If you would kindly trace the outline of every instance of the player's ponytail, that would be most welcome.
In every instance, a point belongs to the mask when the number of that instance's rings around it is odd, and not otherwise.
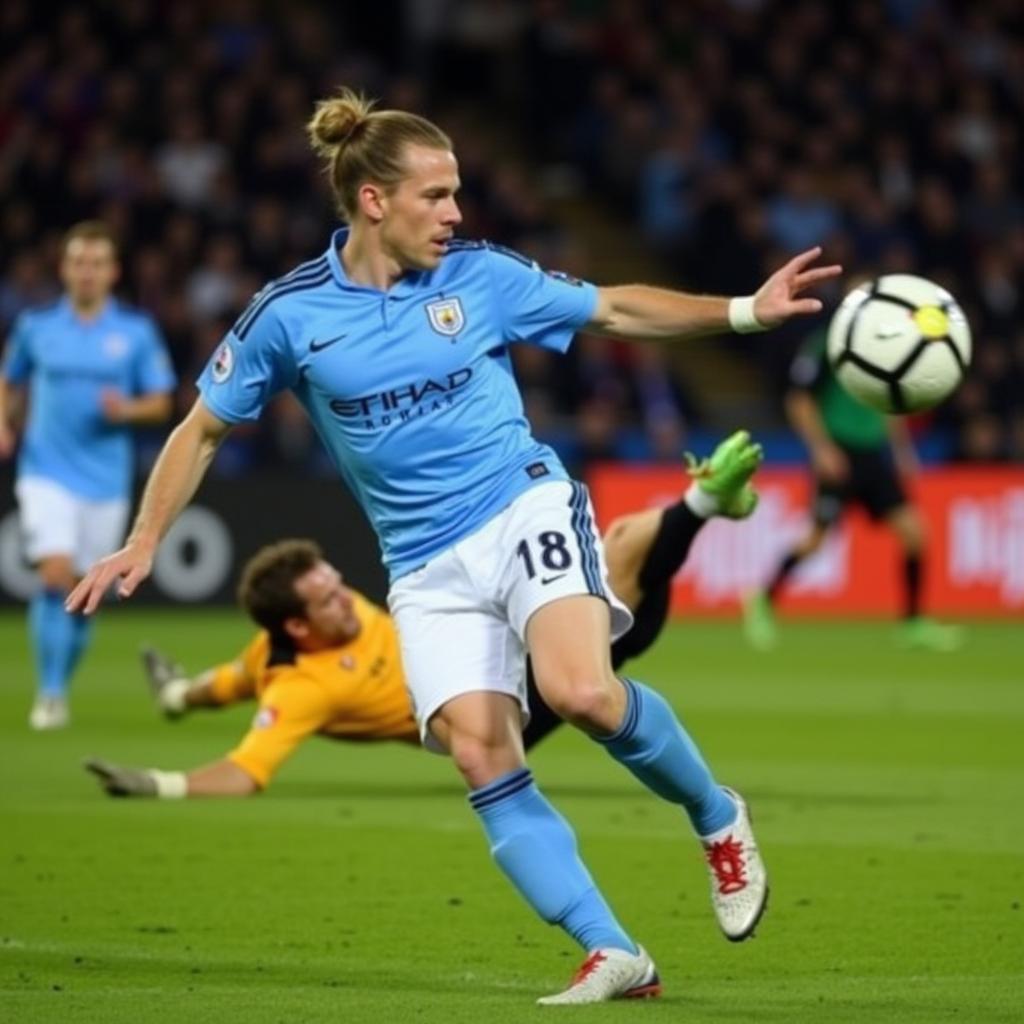
[[[358,189],[364,182],[373,182],[390,191],[408,174],[404,159],[406,145],[416,145],[447,150],[453,149],[450,138],[433,123],[415,114],[396,110],[374,111],[375,102],[348,88],[342,88],[332,97],[319,101],[306,128],[314,151],[324,160],[340,214],[350,222],[358,211]]]

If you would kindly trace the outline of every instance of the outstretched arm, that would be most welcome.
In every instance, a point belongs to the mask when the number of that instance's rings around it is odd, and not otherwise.
[[[157,546],[178,515],[194,494],[220,444],[231,426],[212,414],[201,401],[197,400],[191,411],[169,437],[151,473],[143,495],[140,509],[127,542],[120,550],[94,564],[68,597],[65,605],[70,612],[94,613],[109,587],[118,580],[118,597],[128,598],[149,574]]]
[[[795,316],[815,314],[823,308],[820,300],[801,295],[811,286],[839,275],[842,268],[837,265],[815,267],[811,265],[822,254],[819,246],[797,255],[768,278],[753,296],[734,298],[695,295],[641,285],[631,285],[600,288],[595,314],[585,329],[591,332],[627,339],[670,340],[731,331],[744,333],[775,328]]]

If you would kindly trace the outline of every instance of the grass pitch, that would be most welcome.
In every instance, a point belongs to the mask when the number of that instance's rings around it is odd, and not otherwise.
[[[263,797],[237,801],[146,802],[109,800],[79,766],[86,754],[165,768],[192,767],[226,753],[244,729],[252,710],[211,713],[168,725],[155,715],[137,669],[136,646],[149,638],[196,670],[233,654],[249,632],[239,615],[108,609],[76,686],[73,728],[44,736],[29,733],[30,668],[21,616],[0,616],[0,1022],[117,1022],[514,1022],[564,1015],[592,1020],[755,1022],[1005,1022],[1024,1021],[1024,631],[1019,624],[971,626],[968,648],[954,656],[899,652],[885,624],[789,624],[781,650],[765,657],[745,650],[734,624],[704,623],[671,628],[633,673],[663,688],[680,710],[717,773],[749,797],[772,880],[771,905],[755,939],[736,947],[723,940],[712,919],[700,854],[676,810],[651,798],[597,747],[567,730],[538,747],[532,763],[539,782],[576,827],[586,860],[622,919],[656,957],[666,990],[662,1000],[564,1011],[533,1007],[534,997],[563,987],[581,957],[569,940],[538,922],[494,868],[452,768],[442,759],[401,747],[309,742]]]

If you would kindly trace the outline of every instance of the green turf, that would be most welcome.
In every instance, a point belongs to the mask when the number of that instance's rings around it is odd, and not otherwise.
[[[135,649],[143,637],[163,645],[196,669],[231,653],[247,633],[239,617],[217,613],[146,613],[129,609],[104,612],[96,644],[78,682],[71,730],[35,736],[26,727],[30,674],[20,618],[0,616],[0,1022],[78,1022],[499,1022],[568,1016],[598,1020],[753,1022],[991,1022],[1024,1020],[1024,630],[1017,624],[971,626],[969,647],[954,656],[899,652],[883,625],[788,625],[780,651],[756,656],[742,646],[736,626],[720,623],[671,629],[635,673],[668,691],[720,775],[749,796],[773,881],[772,904],[755,940],[736,947],[723,940],[712,919],[699,852],[673,809],[650,798],[597,748],[577,735],[556,735],[532,760],[540,782],[577,828],[585,857],[626,924],[656,956],[666,989],[662,1001],[562,1011],[534,1008],[532,999],[565,983],[580,956],[559,933],[536,922],[492,866],[450,764],[409,748],[347,746],[315,740],[300,752],[265,796],[249,800],[169,803],[110,801],[78,767],[85,754],[170,768],[192,766],[225,753],[252,713],[238,708],[169,725],[155,717],[136,670]]]

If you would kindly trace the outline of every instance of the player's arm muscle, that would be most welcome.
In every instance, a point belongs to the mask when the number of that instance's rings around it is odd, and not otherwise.
[[[667,340],[729,331],[728,298],[695,295],[642,285],[624,285],[600,288],[594,315],[586,327],[588,332],[629,339]]]

